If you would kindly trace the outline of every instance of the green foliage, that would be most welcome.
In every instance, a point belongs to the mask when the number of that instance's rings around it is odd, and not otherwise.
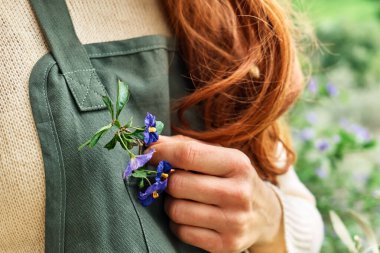
[[[147,115],[145,121],[151,121],[149,122],[157,127],[153,128],[153,133],[150,132],[149,126],[133,127],[133,120],[132,116],[123,127],[119,120],[119,115],[127,103],[129,98],[129,94],[128,85],[124,82],[118,80],[118,90],[116,104],[116,110],[114,110],[114,106],[110,98],[106,96],[102,98],[111,116],[111,123],[101,128],[88,140],[79,147],[79,151],[85,147],[94,148],[98,142],[112,127],[117,128],[112,138],[105,144],[104,148],[111,150],[115,148],[118,142],[123,149],[127,152],[130,158],[130,161],[124,173],[124,178],[131,176],[140,180],[139,185],[141,189],[145,187],[144,180],[151,184],[149,177],[157,173],[155,170],[147,170],[144,166],[149,160],[151,156],[143,154],[144,145],[148,145],[151,143],[144,143],[144,134],[154,134],[158,139],[158,135],[163,131],[164,125],[161,121],[155,121],[155,117],[149,113]],[[137,157],[132,151],[132,147],[139,146],[139,153]],[[135,159],[140,159],[137,163],[132,163],[130,162]],[[136,166],[136,168],[127,169],[131,166]],[[116,111],[116,115],[114,115],[114,111]]]
[[[380,150],[377,144],[380,134],[380,121],[370,109],[366,110],[363,104],[377,103],[378,98],[368,101],[372,95],[380,92],[380,32],[380,20],[376,15],[380,10],[380,2],[367,0],[334,1],[322,0],[311,0],[303,3],[308,6],[316,24],[315,29],[322,48],[312,56],[313,79],[289,116],[290,123],[294,129],[294,140],[298,155],[296,167],[298,175],[316,197],[325,225],[325,240],[321,253],[349,252],[343,242],[337,239],[337,234],[333,228],[329,212],[334,209],[340,214],[357,250],[361,252],[368,248],[369,240],[360,222],[347,211],[351,209],[370,220],[376,238],[380,238],[380,161],[374,149]],[[366,128],[355,122],[366,123]]]
[[[128,84],[119,80],[118,83],[118,89],[116,107],[116,119],[117,119],[120,113],[126,104],[128,102],[129,98]]]
[[[334,230],[345,246],[346,246],[350,253],[380,253],[380,245],[376,237],[376,235],[369,222],[363,217],[359,214],[351,210],[349,213],[351,217],[358,225],[363,232],[366,240],[366,245],[363,245],[363,238],[357,235],[351,236],[349,231],[344,223],[338,215],[334,211],[330,211],[330,217]]]

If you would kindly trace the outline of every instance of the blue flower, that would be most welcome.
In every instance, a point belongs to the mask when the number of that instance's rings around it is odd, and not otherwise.
[[[157,141],[159,137],[157,133],[155,116],[151,114],[148,112],[146,117],[145,118],[145,122],[144,141],[147,146],[148,145],[152,143]]]
[[[155,151],[154,149],[150,149],[147,154],[138,155],[134,157],[131,158],[125,170],[124,169],[123,178],[125,179],[131,175],[133,171],[143,166],[152,158],[153,154]]]
[[[151,185],[147,188],[145,192],[139,192],[138,197],[139,200],[142,205],[146,207],[147,206],[148,206],[154,202],[166,188],[168,179],[166,179],[163,181],[160,180]]]
[[[157,172],[155,180],[157,181],[157,182],[161,180],[161,178],[165,179],[168,178],[170,172],[172,168],[171,164],[169,162],[165,161],[160,161],[157,167]]]

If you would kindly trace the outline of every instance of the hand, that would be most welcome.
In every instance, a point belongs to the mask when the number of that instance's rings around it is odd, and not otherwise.
[[[263,245],[270,244],[280,234],[282,219],[282,213],[280,204],[274,192],[259,178],[248,157],[239,150],[209,144],[186,137],[180,136],[170,137],[160,136],[160,140],[152,146],[156,151],[152,159],[153,163],[163,160],[170,162],[176,170],[169,178],[167,191],[168,195],[165,201],[165,211],[171,220],[170,226],[175,235],[184,242],[211,252],[240,252],[255,245]]]

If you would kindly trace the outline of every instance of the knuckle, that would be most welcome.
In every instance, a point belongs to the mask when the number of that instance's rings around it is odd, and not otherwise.
[[[191,237],[190,237],[188,232],[187,234],[186,228],[185,226],[179,225],[177,223],[176,227],[175,231],[174,231],[177,237],[185,241],[190,241]]]
[[[234,151],[234,159],[231,160],[231,167],[237,172],[246,174],[250,170],[252,166],[251,161],[247,155],[241,151],[237,149],[233,149]]]
[[[184,180],[183,176],[176,172],[177,173],[173,173],[170,177],[170,181],[169,179],[168,182],[167,191],[174,197],[179,197],[178,194],[184,187]]]
[[[184,141],[189,141],[192,139],[184,135],[178,134],[180,135],[175,135],[174,137],[179,140]]]
[[[224,240],[224,245],[223,245],[226,252],[237,252],[242,251],[242,250],[244,247],[243,241],[239,238],[241,237],[233,236],[227,236]]]
[[[170,218],[170,219],[176,223],[180,223],[181,218],[180,216],[181,214],[180,207],[177,202],[178,201],[172,201],[170,205],[168,205],[167,210],[167,214]]]
[[[220,250],[220,243],[216,240],[208,238],[200,238],[201,241],[202,239],[202,244],[207,251],[210,252],[216,252]]]
[[[238,215],[236,215],[234,224],[233,229],[235,235],[238,236],[245,235],[246,233],[247,227],[249,223],[248,218],[248,216],[242,213]]]
[[[194,141],[190,141],[185,144],[180,146],[181,147],[177,149],[176,154],[176,159],[186,164],[193,164],[198,154],[197,149],[198,144]]]
[[[233,202],[238,204],[240,208],[246,208],[252,201],[252,191],[251,186],[247,183],[240,183],[240,184],[230,190],[229,194],[231,199],[233,199]]]

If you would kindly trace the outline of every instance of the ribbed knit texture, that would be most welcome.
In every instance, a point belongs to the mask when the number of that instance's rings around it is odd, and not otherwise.
[[[1,61],[0,74],[0,252],[44,252],[44,244],[45,181],[42,155],[31,111],[28,90],[28,80],[32,68],[39,58],[49,51],[27,0],[0,0],[0,57]],[[77,33],[82,43],[89,43],[119,40],[153,34],[171,35],[164,15],[159,4],[159,0],[69,0],[67,4]],[[295,173],[285,180],[284,191],[276,189],[283,201],[287,245],[290,253],[309,252],[315,252],[310,249],[320,247],[320,242],[313,237],[315,232],[321,239],[319,215],[314,206],[302,196],[305,188],[297,187],[290,191],[286,191],[287,186],[298,185]],[[309,220],[315,221],[312,225]]]
[[[314,197],[301,181],[299,179],[293,167],[291,167],[288,172],[283,175],[277,177],[278,186],[275,186],[269,183],[268,184],[276,193],[280,200],[283,210],[283,216],[286,247],[288,253],[315,253],[320,251],[324,236],[323,222],[321,216],[316,207],[316,201]],[[285,164],[286,152],[281,143],[278,146],[278,166],[282,166]]]
[[[0,253],[27,252],[44,252],[45,182],[42,155],[38,138],[32,115],[29,99],[28,88],[28,80],[32,68],[39,58],[49,52],[28,0],[0,0],[0,118]],[[79,38],[84,43],[101,42],[126,39],[145,35],[156,34],[170,35],[166,19],[159,4],[159,0],[69,0],[67,3]]]

